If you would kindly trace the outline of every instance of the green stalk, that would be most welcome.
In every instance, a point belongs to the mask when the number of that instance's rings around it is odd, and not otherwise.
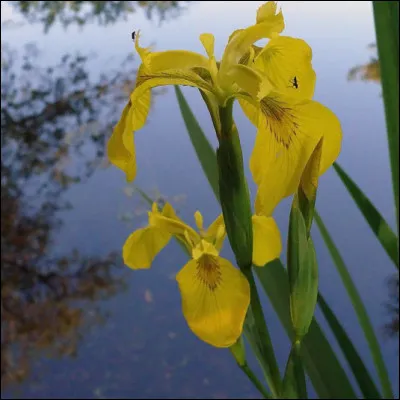
[[[386,120],[387,132],[392,178],[393,189],[395,202],[397,226],[399,229],[399,1],[373,1],[373,5],[377,44],[379,59]]]
[[[263,396],[263,398],[267,399],[271,398],[271,397],[265,388],[258,379],[255,375],[254,373],[246,363],[246,364],[242,366],[238,365],[241,369],[247,376],[253,384]]]
[[[246,336],[251,344],[263,370],[266,380],[274,398],[278,398],[281,388],[281,379],[270,336],[265,320],[260,300],[251,268],[247,268],[242,271],[248,280],[250,285],[251,293],[251,299],[249,309],[246,317],[245,330]]]
[[[358,320],[364,332],[378,375],[381,384],[383,396],[385,398],[393,398],[393,394],[387,369],[383,358],[378,340],[364,304],[360,296],[347,267],[339,251],[329,233],[322,219],[316,211],[314,217],[323,239],[331,255],[341,279],[351,301]]]
[[[219,111],[221,124],[221,131],[219,137],[219,146],[217,150],[218,177],[220,201],[227,233],[238,266],[249,282],[251,293],[250,305],[246,316],[245,327],[246,336],[255,353],[262,368],[267,382],[274,398],[279,395],[281,382],[279,370],[257,290],[252,272],[253,235],[252,228],[252,214],[249,191],[244,173],[242,152],[238,132],[232,117],[232,100],[224,107],[220,107]]]

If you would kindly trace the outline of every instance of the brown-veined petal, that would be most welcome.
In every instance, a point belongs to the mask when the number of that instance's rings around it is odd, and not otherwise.
[[[247,278],[227,260],[218,256],[204,253],[198,260],[191,259],[176,276],[182,298],[182,308],[184,316],[190,328],[196,336],[207,343],[217,347],[226,348],[234,344],[242,333],[244,321],[250,300],[250,289]]]
[[[253,177],[258,187],[256,199],[256,214],[270,216],[281,199],[294,193],[299,184],[302,173],[315,147],[321,138],[324,137],[320,166],[320,174],[324,173],[336,159],[341,149],[342,132],[339,120],[331,110],[317,102],[307,100],[297,101],[278,93],[273,93],[261,101],[262,116],[259,120],[259,126],[254,147],[250,161],[250,167]]]

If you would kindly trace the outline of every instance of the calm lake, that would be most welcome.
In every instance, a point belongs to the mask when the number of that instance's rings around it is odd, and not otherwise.
[[[2,218],[2,398],[251,398],[258,395],[226,350],[215,349],[195,338],[183,318],[175,275],[186,262],[186,256],[174,241],[158,256],[150,271],[132,271],[122,265],[121,248],[129,233],[147,223],[147,205],[135,188],[141,189],[150,196],[170,201],[185,221],[194,224],[193,213],[200,209],[207,225],[221,212],[190,143],[172,86],[157,90],[146,126],[135,135],[138,171],[134,185],[126,183],[124,173],[108,164],[104,156],[105,144],[134,84],[135,72],[140,60],[134,50],[130,32],[141,29],[141,45],[153,45],[156,50],[181,49],[203,52],[198,35],[207,32],[215,34],[217,59],[221,55],[232,31],[253,24],[260,2],[242,1],[184,2],[176,7],[167,1],[165,13],[144,2],[131,2],[137,9],[104,26],[93,19],[80,26],[73,22],[65,29],[57,18],[46,34],[39,12],[35,21],[29,21],[9,2],[2,2]],[[362,188],[392,227],[396,227],[381,89],[379,82],[347,79],[351,68],[367,63],[377,52],[367,46],[376,42],[371,2],[281,2],[286,26],[284,34],[304,39],[313,48],[313,66],[317,74],[315,99],[333,110],[341,121],[344,135],[339,163]],[[333,168],[320,179],[317,207],[342,254],[366,306],[378,336],[396,396],[399,392],[397,336],[389,337],[384,328],[392,319],[385,305],[390,301],[388,281],[395,269],[367,225]],[[376,374],[366,341],[343,285],[316,226],[313,232],[320,269],[320,290],[341,321],[375,379]],[[285,368],[290,342],[266,296],[262,301],[281,371]],[[235,104],[235,118],[241,137],[251,193],[256,194],[248,166],[256,130]],[[208,112],[197,89],[184,87],[183,92],[214,147],[217,143]],[[278,206],[275,217],[286,242],[290,198]],[[222,255],[233,260],[227,241]],[[327,325],[318,309],[317,316],[324,329]],[[328,328],[326,337],[338,348]]]

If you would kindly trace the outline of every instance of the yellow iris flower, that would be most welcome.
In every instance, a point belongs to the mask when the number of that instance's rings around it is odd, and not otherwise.
[[[133,134],[145,124],[150,105],[151,88],[165,85],[187,85],[199,88],[210,112],[217,135],[220,135],[219,107],[224,107],[231,99],[238,99],[245,113],[258,129],[254,148],[250,162],[250,168],[258,189],[255,205],[257,214],[269,216],[282,198],[293,193],[298,186],[301,174],[313,150],[322,136],[324,137],[320,173],[326,172],[339,154],[342,134],[339,121],[331,111],[319,103],[312,100],[316,77],[311,64],[312,51],[303,40],[278,35],[285,28],[282,12],[277,13],[276,2],[267,2],[257,10],[256,24],[233,32],[225,49],[221,61],[217,63],[214,54],[214,35],[206,33],[199,36],[208,57],[194,52],[177,50],[158,52],[151,52],[149,48],[139,47],[140,34],[136,35],[135,47],[142,60],[137,76],[136,86],[108,143],[108,156],[111,162],[125,172],[128,180],[133,180],[136,174],[136,167]],[[253,44],[264,37],[270,39],[265,47],[258,47]]]
[[[248,51],[252,44],[260,39],[270,37],[275,32],[281,32],[284,27],[282,12],[276,14],[276,6],[275,2],[269,2],[259,9],[257,15],[257,23],[244,30],[235,31],[231,36],[220,63],[217,63],[214,54],[214,36],[210,34],[202,34],[200,38],[208,57],[191,51],[176,50],[157,52],[151,52],[149,48],[144,48],[139,46],[140,32],[136,33],[135,47],[142,61],[137,74],[136,85],[108,143],[108,159],[116,166],[125,172],[128,181],[132,181],[136,175],[136,165],[133,133],[145,125],[151,102],[151,88],[168,85],[186,85],[196,87],[200,89],[211,113],[217,131],[219,130],[218,107],[226,104],[229,99],[242,96],[257,101],[253,94],[258,91],[255,87],[251,94],[241,89],[241,83],[247,86],[248,72],[253,73],[251,69],[243,65],[243,56]],[[248,71],[234,70],[239,65]],[[240,78],[240,82],[236,82],[236,76]],[[255,80],[252,84],[257,85]]]
[[[149,222],[148,226],[138,229],[128,237],[123,247],[123,258],[126,265],[133,269],[148,269],[156,255],[167,245],[172,236],[176,238],[185,246],[192,258],[180,271],[176,277],[182,298],[182,307],[184,316],[191,330],[202,340],[216,347],[229,347],[235,343],[241,334],[245,317],[250,300],[250,291],[249,284],[245,276],[226,259],[219,256],[226,234],[222,214],[207,229],[203,229],[203,219],[201,213],[197,211],[194,216],[198,231],[186,224],[178,217],[170,204],[166,203],[160,212],[157,205],[153,203],[152,210],[149,214]],[[253,216],[253,224],[254,246],[253,251],[255,264],[261,266],[278,257],[282,249],[280,234],[274,219],[263,216]]]
[[[340,152],[342,132],[339,120],[331,110],[312,99],[314,92],[316,76],[311,64],[312,54],[311,48],[301,39],[275,35],[262,50],[253,45],[251,51],[255,55],[251,64],[255,71],[268,79],[268,83],[264,80],[265,92],[259,93],[261,112],[249,102],[240,100],[241,107],[249,118],[258,128],[254,147],[250,160],[250,170],[258,187],[255,204],[256,214],[271,215],[274,209],[281,199],[294,193],[297,189],[303,171],[311,155],[321,138],[323,138],[319,175],[323,174],[335,161]]]

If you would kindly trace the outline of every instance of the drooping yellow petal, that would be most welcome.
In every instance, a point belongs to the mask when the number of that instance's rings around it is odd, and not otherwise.
[[[122,113],[121,117],[114,130],[107,144],[107,154],[111,163],[125,172],[127,181],[132,181],[136,175],[136,160],[134,146],[133,109],[129,101]]]
[[[272,217],[254,215],[252,216],[253,230],[253,263],[257,266],[263,266],[267,263],[279,257],[282,250],[282,244],[279,229],[275,221]]]
[[[263,38],[271,38],[276,33],[280,33],[284,28],[284,22],[282,12],[275,14],[276,8],[274,12],[262,12],[262,17],[258,18],[257,23],[247,28],[234,33],[231,37],[225,49],[221,62],[219,72],[219,80],[223,87],[228,87],[232,84],[228,74],[231,67],[237,64],[243,55],[248,51],[252,44]]]
[[[151,72],[158,72],[171,70],[188,69],[198,67],[204,68],[208,68],[209,60],[204,56],[198,53],[189,51],[181,50],[168,50],[170,51],[156,52],[150,53],[148,60],[148,67]]]
[[[206,92],[210,92],[213,90],[212,85],[204,80],[196,73],[188,69],[171,69],[160,71],[153,71],[142,64],[139,69],[136,80],[136,86],[130,97],[133,113],[133,128],[136,131],[142,128],[146,121],[150,107],[151,101],[151,89],[159,86],[174,85],[184,85],[197,87]]]
[[[342,133],[340,122],[333,112],[319,103],[306,100],[297,102],[292,99],[277,93],[273,93],[261,102],[262,116],[260,120],[264,119],[258,130],[255,144],[250,161],[250,167],[253,177],[258,187],[255,206],[257,214],[270,216],[276,206],[282,198],[294,193],[300,182],[300,178],[305,166],[320,138],[324,137],[320,166],[320,174],[324,173],[332,164],[340,152]]]
[[[234,344],[242,333],[243,325],[250,300],[250,289],[247,278],[227,260],[218,256],[203,254],[198,260],[190,260],[176,276],[182,298],[182,308],[184,316],[190,328],[196,336],[207,343],[220,348],[229,347]]]
[[[171,237],[169,233],[163,230],[153,226],[142,228],[137,230],[130,235],[123,246],[123,259],[125,264],[132,269],[145,269],[150,268],[152,262],[155,257],[168,243]]]
[[[312,51],[305,41],[291,37],[279,36],[277,38],[271,39],[254,60],[253,66],[264,73],[269,79],[278,91],[299,99],[312,99],[314,92],[316,78],[316,74],[312,67]]]

